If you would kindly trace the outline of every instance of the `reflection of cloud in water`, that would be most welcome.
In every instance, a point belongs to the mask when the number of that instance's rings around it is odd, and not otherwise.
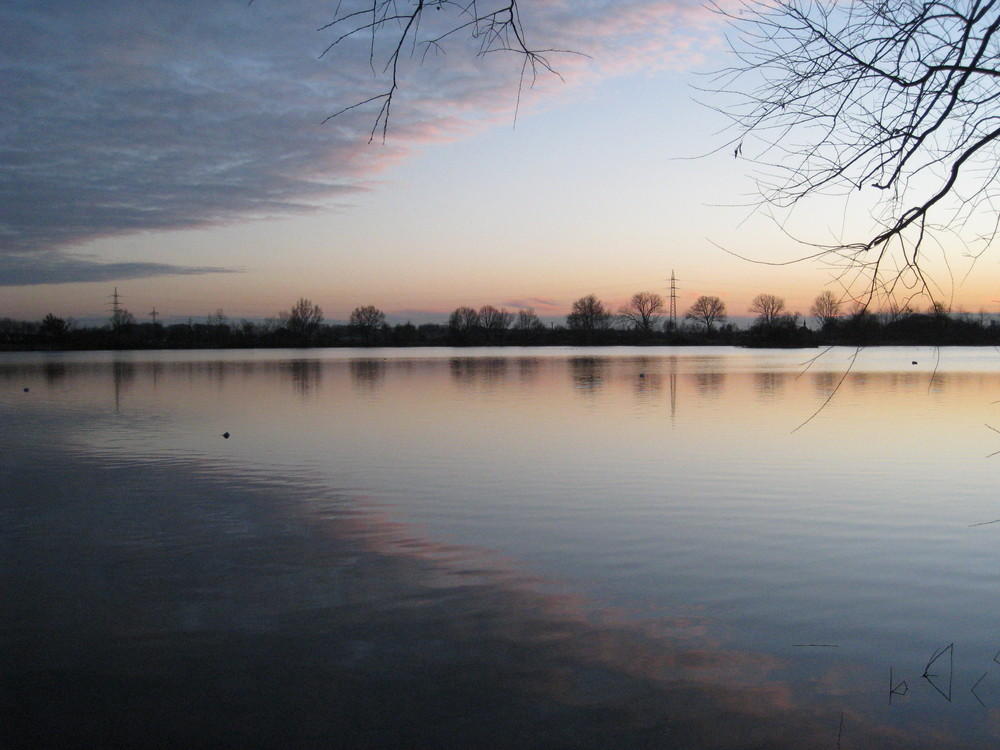
[[[359,508],[358,500],[272,475],[235,478],[196,462],[141,464],[118,470],[50,452],[44,466],[29,461],[26,446],[15,459],[22,468],[2,503],[4,560],[2,630],[7,651],[2,709],[14,720],[2,728],[14,745],[30,737],[46,745],[150,747],[169,737],[172,746],[356,747],[361,746],[489,747],[835,747],[841,705],[806,706],[778,676],[783,665],[774,657],[726,649],[708,639],[702,623],[681,620],[638,623],[609,611],[597,615],[571,596],[543,593],[541,586],[472,550],[439,545]],[[851,737],[884,741],[881,730],[848,712]],[[903,737],[906,748],[919,746],[918,737]]]

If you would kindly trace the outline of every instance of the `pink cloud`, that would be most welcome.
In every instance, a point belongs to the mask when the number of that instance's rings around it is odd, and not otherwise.
[[[505,303],[506,305],[520,309],[524,309],[533,308],[536,313],[545,314],[560,314],[564,313],[566,309],[566,305],[554,299],[538,297],[534,297],[527,300],[518,300]]]

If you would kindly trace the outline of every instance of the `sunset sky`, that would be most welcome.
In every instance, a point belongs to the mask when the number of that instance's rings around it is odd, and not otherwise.
[[[713,102],[704,73],[726,65],[725,25],[697,0],[523,0],[522,15],[534,47],[579,50],[583,55],[552,53],[549,58],[563,78],[545,74],[518,95],[520,59],[508,53],[479,58],[458,39],[440,55],[404,55],[401,92],[393,107],[387,138],[368,142],[378,106],[360,107],[325,123],[325,117],[380,90],[362,39],[321,54],[338,33],[319,29],[335,15],[336,2],[216,0],[206,3],[154,0],[126,5],[108,0],[11,0],[0,7],[0,316],[37,320],[47,313],[87,320],[107,315],[114,287],[140,321],[155,308],[164,319],[202,317],[220,308],[232,319],[276,316],[302,296],[318,303],[330,320],[344,320],[356,305],[376,304],[394,321],[424,322],[461,305],[531,307],[542,316],[565,315],[574,299],[593,292],[614,308],[636,291],[668,292],[671,270],[677,275],[681,312],[700,294],[718,294],[738,316],[759,291],[785,296],[790,310],[807,314],[812,299],[831,283],[831,270],[816,261],[784,266],[752,264],[725,251],[777,263],[809,253],[751,206],[750,165],[726,147],[725,119],[698,101]],[[1000,309],[997,258],[987,253],[972,268],[961,247],[949,247],[947,264],[928,261],[944,297],[968,311]],[[824,242],[847,221],[839,202],[825,210],[798,216],[788,230]]]

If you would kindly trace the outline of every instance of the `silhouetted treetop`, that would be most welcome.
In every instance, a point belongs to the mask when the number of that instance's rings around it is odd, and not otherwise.
[[[725,303],[718,296],[702,295],[697,299],[685,313],[686,318],[702,324],[706,327],[706,331],[712,331],[715,322],[725,322],[727,316]]]
[[[567,325],[571,330],[582,331],[593,331],[604,330],[610,327],[611,321],[611,315],[601,301],[594,294],[589,294],[573,302],[571,312],[567,317]]]
[[[775,295],[766,293],[762,293],[755,296],[750,305],[748,311],[757,315],[760,323],[766,326],[770,326],[777,322],[785,310],[785,300]]]
[[[619,309],[618,314],[622,321],[628,326],[636,330],[650,332],[657,321],[664,308],[664,301],[661,295],[651,292],[640,292],[633,295],[629,301]]]
[[[315,332],[323,320],[323,310],[306,298],[300,298],[289,311],[280,313],[280,317],[286,329],[295,336],[306,337]]]
[[[365,344],[371,344],[375,333],[385,324],[385,313],[373,305],[355,307],[351,313],[349,319],[349,325],[353,328],[361,332],[364,338]]]
[[[815,299],[810,310],[810,314],[822,325],[829,325],[837,319],[840,313],[841,303],[831,290],[824,290]]]

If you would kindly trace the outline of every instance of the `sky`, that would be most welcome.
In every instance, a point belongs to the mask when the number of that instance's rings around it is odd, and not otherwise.
[[[764,291],[785,297],[789,310],[804,313],[823,289],[841,290],[822,261],[770,266],[743,258],[781,264],[810,253],[796,237],[825,240],[851,221],[842,202],[780,226],[754,207],[750,166],[733,154],[719,100],[704,90],[711,72],[728,63],[725,23],[696,0],[522,0],[522,20],[534,47],[562,50],[546,55],[558,74],[523,80],[520,58],[510,52],[476,56],[474,42],[456,34],[436,52],[407,49],[401,57],[400,84],[384,140],[377,131],[378,104],[327,117],[382,90],[384,49],[376,47],[373,66],[365,39],[348,39],[324,53],[339,32],[323,26],[335,18],[337,3],[302,0],[215,0],[206,3],[154,0],[124,6],[111,0],[9,0],[0,10],[0,317],[36,320],[48,313],[86,321],[107,317],[114,289],[139,320],[201,318],[220,309],[231,319],[276,317],[302,296],[322,306],[328,320],[345,320],[357,305],[376,305],[394,322],[439,320],[458,305],[532,308],[541,316],[564,316],[575,299],[594,292],[613,310],[636,291],[667,293],[675,273],[681,313],[702,293],[721,296],[732,315],[744,315],[752,297]],[[928,266],[949,303],[970,311],[1000,309],[997,261],[987,253],[973,265],[961,247],[947,247]],[[455,22],[447,8],[425,20],[424,35]]]

